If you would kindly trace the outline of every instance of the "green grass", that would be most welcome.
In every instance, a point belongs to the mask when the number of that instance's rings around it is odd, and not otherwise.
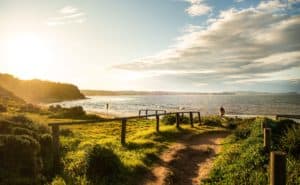
[[[300,162],[299,155],[290,151],[294,151],[300,147],[299,143],[300,139],[299,137],[295,138],[296,132],[299,136],[300,129],[290,131],[293,125],[297,125],[289,121],[278,121],[262,118],[256,118],[258,119],[245,121],[239,124],[237,130],[234,131],[234,134],[227,138],[224,142],[223,150],[216,160],[208,179],[205,180],[203,184],[210,185],[219,184],[217,185],[228,184],[243,184],[247,185],[260,184],[268,184],[269,180],[268,173],[269,175],[269,155],[265,151],[263,145],[263,135],[261,127],[261,122],[266,122],[272,129],[272,138],[273,142],[272,146],[272,150],[279,150],[287,153],[287,184],[292,185],[300,184],[300,168],[299,170]]]
[[[62,145],[64,170],[63,175],[68,184],[74,184],[87,183],[84,173],[85,167],[85,160],[86,152],[95,145],[98,144],[111,150],[118,156],[123,166],[122,169],[121,174],[118,176],[119,180],[115,181],[114,184],[138,184],[139,179],[138,176],[143,176],[150,168],[153,163],[158,160],[159,154],[171,144],[186,134],[201,134],[201,133],[213,130],[222,129],[217,127],[204,126],[192,128],[188,125],[182,125],[180,130],[173,125],[161,125],[159,134],[155,130],[155,120],[131,120],[127,122],[126,145],[122,146],[120,143],[120,122],[112,122],[86,125],[82,126],[78,126],[64,127],[73,131],[71,136],[62,136],[61,141]]]

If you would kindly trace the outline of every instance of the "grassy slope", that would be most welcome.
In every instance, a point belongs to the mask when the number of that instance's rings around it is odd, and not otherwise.
[[[182,129],[178,130],[174,125],[165,125],[161,122],[160,133],[155,133],[155,120],[142,120],[129,120],[127,123],[127,135],[126,139],[127,143],[124,147],[120,143],[120,122],[113,122],[83,125],[65,126],[61,127],[61,136],[60,136],[62,156],[63,170],[58,176],[63,177],[64,180],[60,179],[55,179],[53,183],[63,184],[63,180],[68,184],[87,184],[88,182],[85,176],[85,167],[86,154],[94,145],[99,144],[113,151],[121,161],[121,171],[118,177],[113,182],[113,184],[138,184],[140,179],[149,170],[151,166],[158,158],[159,154],[171,144],[184,135],[189,134],[200,134],[208,131],[221,129],[222,128],[205,126],[192,128],[188,125],[182,125]],[[0,114],[0,118],[22,115],[30,119],[35,123],[45,125],[54,122],[59,122],[78,121],[80,120],[51,118],[51,114],[43,111],[37,112],[18,112],[11,111]]]
[[[138,177],[143,175],[150,167],[154,161],[158,159],[158,155],[166,148],[177,139],[186,134],[200,134],[207,131],[219,129],[220,128],[205,126],[191,129],[188,125],[183,125],[181,130],[176,129],[175,126],[166,126],[168,125],[161,126],[161,133],[155,133],[155,124],[153,120],[132,120],[127,123],[127,143],[124,147],[120,143],[120,123],[118,122],[105,123],[92,125],[80,126],[72,126],[73,135],[61,137],[62,147],[64,152],[63,161],[65,166],[64,171],[65,176],[68,183],[75,184],[85,183],[86,181],[82,170],[84,170],[84,160],[85,152],[89,150],[94,144],[99,144],[112,150],[120,159],[123,165],[121,174],[113,184],[138,184],[140,179]]]
[[[288,177],[287,184],[292,185],[300,184],[300,158],[296,159],[290,152],[283,149],[287,146],[291,146],[295,149],[297,143],[292,141],[297,141],[297,138],[292,138],[290,143],[284,146],[279,142],[274,142],[286,137],[286,131],[282,131],[286,128],[287,123],[283,121],[279,122],[262,118],[258,118],[246,124],[243,122],[235,132],[235,134],[227,138],[224,142],[224,150],[218,157],[215,162],[213,169],[210,174],[210,177],[202,184],[216,184],[220,185],[224,184],[243,184],[248,185],[259,184],[268,184],[269,155],[264,151],[263,144],[263,135],[260,122],[267,121],[273,129],[273,142],[272,149],[287,152],[287,179]],[[300,129],[296,130],[299,136]]]

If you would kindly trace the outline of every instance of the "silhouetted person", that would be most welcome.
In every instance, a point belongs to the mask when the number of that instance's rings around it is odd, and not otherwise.
[[[108,116],[109,103],[106,103],[106,108],[107,114]]]
[[[222,118],[225,114],[225,110],[223,106],[221,106],[220,109],[220,115]]]

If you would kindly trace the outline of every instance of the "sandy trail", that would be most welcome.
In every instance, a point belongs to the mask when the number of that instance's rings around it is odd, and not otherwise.
[[[229,133],[225,131],[213,131],[205,133],[198,135],[190,135],[186,136],[179,141],[175,144],[171,145],[171,147],[160,156],[160,162],[155,166],[153,168],[146,178],[142,184],[147,185],[170,185],[174,184],[179,185],[199,185],[202,179],[206,178],[208,174],[212,167],[213,161],[216,155],[220,152],[222,139],[223,140]]]

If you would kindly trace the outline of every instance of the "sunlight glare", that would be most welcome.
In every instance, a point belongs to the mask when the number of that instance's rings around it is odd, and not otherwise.
[[[17,75],[22,78],[33,78],[43,76],[44,73],[46,73],[52,60],[52,56],[49,44],[44,40],[36,34],[30,33],[21,34],[12,38],[12,39],[8,40],[6,50],[7,58],[6,63],[7,61],[7,66],[11,72]]]

